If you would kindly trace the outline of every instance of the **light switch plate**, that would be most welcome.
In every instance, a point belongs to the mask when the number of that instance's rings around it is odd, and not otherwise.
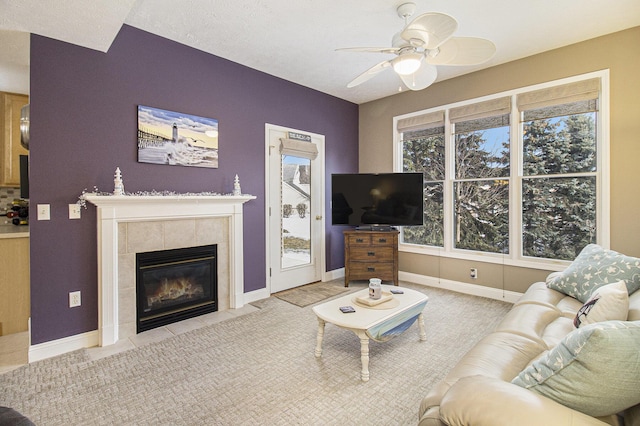
[[[80,219],[81,217],[81,206],[77,204],[73,203],[75,204],[69,204],[69,219]]]
[[[40,220],[50,220],[50,205],[48,204],[38,204],[37,207],[37,219]]]

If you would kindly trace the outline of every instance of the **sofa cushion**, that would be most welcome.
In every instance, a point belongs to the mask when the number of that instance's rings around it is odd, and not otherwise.
[[[496,331],[485,336],[473,347],[465,355],[447,375],[444,381],[450,385],[456,382],[459,378],[474,375],[482,375],[508,381],[514,377],[528,365],[532,359],[538,356],[546,350],[546,345],[541,341],[507,332]]]
[[[551,305],[556,306],[563,299],[568,296],[564,293],[549,289],[545,282],[537,282],[530,285],[526,291],[515,304],[516,306],[525,303],[536,303],[546,305]],[[559,272],[550,273],[549,277],[555,274],[559,274]]]
[[[574,326],[578,328],[585,325],[603,321],[616,320],[627,321],[629,306],[629,298],[624,280],[618,282],[601,287],[597,289],[577,313],[574,320]]]
[[[561,273],[553,273],[548,276],[546,282],[548,287],[573,297],[585,303],[596,289],[602,286],[619,281],[624,279],[629,296],[640,288],[640,259],[623,255],[612,250],[605,249],[595,244],[588,244],[571,264]]]
[[[513,383],[545,396],[559,403],[592,416],[605,416],[619,412],[640,403],[640,358],[637,351],[640,346],[640,321],[607,321],[587,325],[573,331],[554,348],[533,363],[512,380]]]
[[[498,331],[523,336],[542,343],[543,350],[546,350],[554,346],[569,333],[575,329],[573,325],[573,319],[579,307],[574,310],[571,315],[566,317],[556,306],[534,302],[530,303],[519,303],[513,307],[496,327],[495,331]]]
[[[608,423],[571,409],[556,402],[522,388],[495,378],[479,376],[470,376],[461,379],[453,385],[441,401],[440,416],[446,425],[454,426],[492,426],[501,425],[534,426],[546,425],[583,426],[593,425],[604,426],[620,423],[616,422]]]

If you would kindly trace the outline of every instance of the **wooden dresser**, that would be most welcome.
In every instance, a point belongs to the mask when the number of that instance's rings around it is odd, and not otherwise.
[[[389,231],[361,231],[349,230],[344,232],[345,260],[345,287],[348,287],[350,280],[368,280],[372,278],[379,278],[385,282],[391,281],[398,286],[398,239],[399,231],[395,230]]]

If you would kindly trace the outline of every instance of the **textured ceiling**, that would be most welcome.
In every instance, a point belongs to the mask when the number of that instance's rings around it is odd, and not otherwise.
[[[135,5],[135,0],[48,0],[44,2],[40,0],[0,0],[0,30],[11,30],[38,34],[70,43],[106,52],[119,31],[130,10]]]
[[[6,51],[13,42],[6,37],[11,31],[30,32],[105,52],[124,23],[287,80],[357,103],[362,103],[398,93],[400,79],[390,69],[352,89],[346,88],[347,83],[373,65],[393,56],[369,53],[335,52],[338,47],[390,46],[392,35],[402,29],[404,21],[396,15],[396,7],[404,1],[374,0],[163,0],[49,0],[0,0],[0,31],[0,44],[0,61],[4,60]],[[502,0],[435,0],[417,1],[414,17],[429,11],[443,12],[455,17],[459,24],[456,36],[472,36],[490,39],[496,44],[497,53],[491,60],[479,66],[467,67],[440,66],[438,81],[588,39],[640,25],[640,0],[532,0],[524,1]]]

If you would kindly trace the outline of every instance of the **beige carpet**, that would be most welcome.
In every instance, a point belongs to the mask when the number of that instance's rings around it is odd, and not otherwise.
[[[272,294],[273,296],[297,306],[304,307],[320,302],[347,291],[351,288],[345,287],[342,280],[334,280],[327,282],[321,282],[309,284]]]
[[[12,407],[27,416],[38,425],[298,425],[410,425],[416,423],[420,400],[475,342],[492,329],[510,308],[510,304],[426,287],[407,285],[425,292],[430,298],[425,311],[427,341],[420,343],[416,324],[401,335],[385,343],[371,342],[370,382],[360,381],[360,343],[354,334],[327,324],[322,358],[315,358],[317,321],[310,307],[301,308],[274,297],[255,303],[258,311],[99,360],[91,361],[84,350],[33,363],[0,375],[0,405]]]

